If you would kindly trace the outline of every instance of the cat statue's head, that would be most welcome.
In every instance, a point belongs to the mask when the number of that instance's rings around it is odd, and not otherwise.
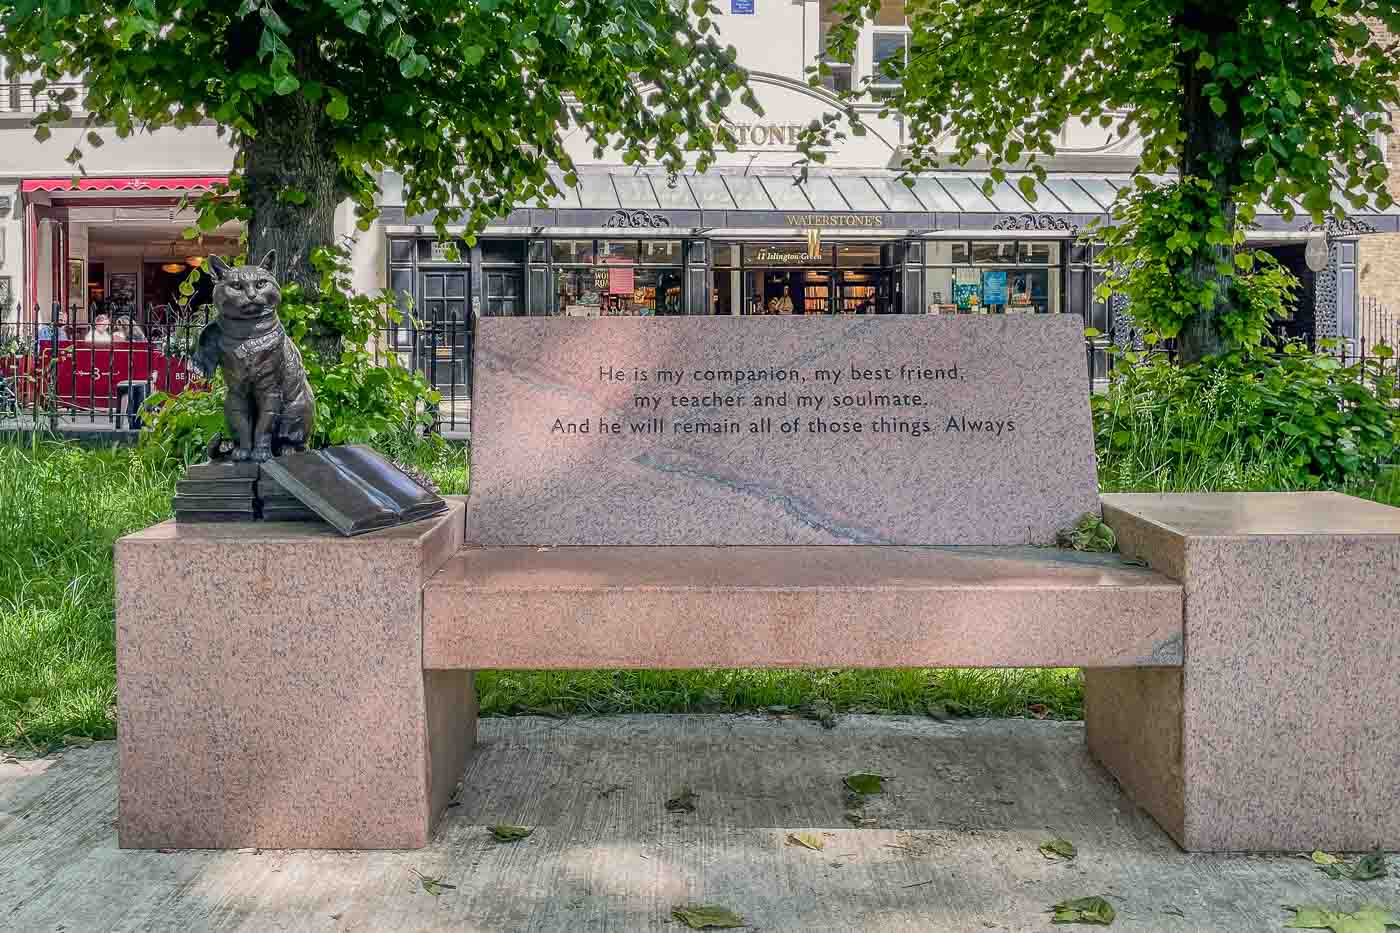
[[[258,265],[231,266],[218,256],[210,255],[207,267],[214,281],[213,303],[221,318],[233,320],[254,321],[276,315],[281,298],[280,288],[272,273],[276,259],[276,251],[270,251]]]

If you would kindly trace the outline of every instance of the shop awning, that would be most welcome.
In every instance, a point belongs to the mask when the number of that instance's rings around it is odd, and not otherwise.
[[[814,171],[800,183],[790,169],[763,168],[746,174],[727,168],[672,178],[656,170],[580,172],[578,187],[565,187],[562,174],[553,176],[563,192],[545,206],[521,209],[500,221],[500,228],[541,228],[676,229],[678,234],[721,229],[824,228],[851,234],[898,231],[911,236],[960,231],[1014,231],[1071,236],[1093,220],[1108,223],[1110,207],[1121,189],[1133,186],[1132,174],[1051,173],[1043,183],[1031,176],[1036,197],[1028,200],[1020,191],[1021,178],[1014,175],[984,191],[990,175],[976,172],[941,172],[918,175],[910,187],[892,171]],[[1385,209],[1347,210],[1347,222],[1326,227],[1346,235],[1400,231],[1400,206]],[[1289,220],[1269,209],[1257,217],[1259,235],[1301,233],[1315,229],[1310,216],[1299,208]],[[432,215],[408,217],[386,202],[385,222],[394,225],[431,225]]]
[[[213,187],[227,182],[227,176],[136,177],[82,178],[75,179],[71,177],[61,178],[27,179],[21,182],[21,192],[35,192],[92,191],[115,192],[207,190]]]

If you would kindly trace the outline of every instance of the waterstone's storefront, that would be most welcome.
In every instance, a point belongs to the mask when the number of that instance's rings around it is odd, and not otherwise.
[[[474,246],[452,250],[437,242],[431,216],[411,217],[400,207],[384,205],[389,285],[412,301],[413,314],[394,335],[399,350],[410,351],[451,403],[469,399],[472,340],[477,317],[508,315],[555,315],[576,317],[957,314],[1076,315],[1101,334],[1100,345],[1134,339],[1123,301],[1097,297],[1096,249],[1078,237],[1091,221],[1108,222],[1110,205],[1131,176],[1051,175],[1029,201],[1009,182],[984,193],[985,176],[965,172],[921,176],[908,188],[894,173],[813,175],[799,184],[789,172],[739,175],[713,170],[706,175],[586,174],[551,207],[520,210],[487,230]],[[1344,336],[1356,302],[1356,236],[1400,227],[1400,213],[1393,209],[1314,229],[1307,219],[1261,214],[1250,239],[1295,269],[1304,286],[1292,319],[1280,328],[1292,336]],[[1107,374],[1102,349],[1088,353],[1088,378],[1098,381]],[[1309,268],[1300,258],[1310,240],[1324,247],[1322,268]]]

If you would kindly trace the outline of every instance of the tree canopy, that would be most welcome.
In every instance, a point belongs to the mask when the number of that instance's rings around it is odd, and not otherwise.
[[[53,108],[38,116],[38,136],[46,138],[51,124],[88,112],[87,146],[100,146],[109,127],[119,136],[212,120],[231,135],[237,154],[230,186],[237,199],[207,199],[200,222],[207,230],[234,215],[246,221],[252,254],[278,249],[283,274],[313,290],[318,279],[309,254],[333,242],[334,211],[347,197],[357,204],[363,227],[374,217],[378,173],[387,167],[403,172],[409,212],[460,212],[469,234],[514,208],[558,193],[548,170],[557,165],[571,184],[574,166],[565,145],[565,134],[580,128],[596,146],[620,151],[626,163],[658,162],[675,172],[691,157],[704,164],[718,146],[733,145],[714,129],[733,94],[756,106],[732,48],[719,45],[710,8],[700,0],[690,10],[674,0],[125,0],[0,0],[0,50],[15,71],[39,75],[39,92],[69,76],[80,76],[86,85],[81,109],[72,90],[52,91]],[[68,155],[81,166],[82,147]]]
[[[1379,0],[909,0],[905,8],[912,39],[907,60],[890,59],[875,79],[899,84],[884,100],[885,109],[907,118],[904,168],[910,172],[983,161],[997,183],[1011,170],[1025,170],[1020,187],[1030,198],[1063,126],[1076,119],[1143,138],[1138,188],[1117,205],[1119,225],[1101,232],[1116,268],[1115,283],[1133,299],[1137,317],[1163,336],[1178,336],[1187,359],[1215,353],[1259,330],[1239,285],[1253,273],[1254,255],[1239,248],[1261,204],[1293,217],[1296,202],[1319,222],[1350,207],[1389,206],[1386,165],[1376,134],[1390,131],[1385,112],[1400,105],[1400,45],[1372,27],[1379,23],[1400,35],[1400,6]],[[828,34],[827,60],[852,60],[861,25],[877,17],[882,0],[836,0],[840,23]],[[808,154],[819,161],[818,143],[843,119],[860,122],[853,108],[844,118],[833,114],[809,136]]]

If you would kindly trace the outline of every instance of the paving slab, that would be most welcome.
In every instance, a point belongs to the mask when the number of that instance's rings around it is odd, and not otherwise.
[[[0,929],[22,931],[572,931],[681,931],[668,915],[675,903],[717,903],[737,911],[760,931],[1049,931],[1046,906],[1063,899],[1100,893],[1119,911],[1113,928],[1134,931],[1279,931],[1288,915],[1281,904],[1320,903],[1348,910],[1368,901],[1400,906],[1400,877],[1362,883],[1329,880],[1303,858],[1186,854],[1089,759],[1079,723],[847,716],[829,730],[812,721],[768,716],[691,716],[485,719],[461,794],[428,848],[416,851],[141,851],[116,848],[116,747],[106,742],[43,759],[0,762]],[[855,769],[889,774],[888,792],[857,808],[874,826],[852,827],[841,779]],[[1074,862],[1047,862],[1038,844],[1056,835],[1074,841],[1081,853]],[[484,828],[497,822],[531,826],[535,833],[520,843],[496,844]],[[696,795],[694,813],[668,813],[664,803],[687,785]],[[792,832],[817,832],[826,845],[818,852],[785,843]],[[419,874],[456,886],[435,897],[423,891]]]

